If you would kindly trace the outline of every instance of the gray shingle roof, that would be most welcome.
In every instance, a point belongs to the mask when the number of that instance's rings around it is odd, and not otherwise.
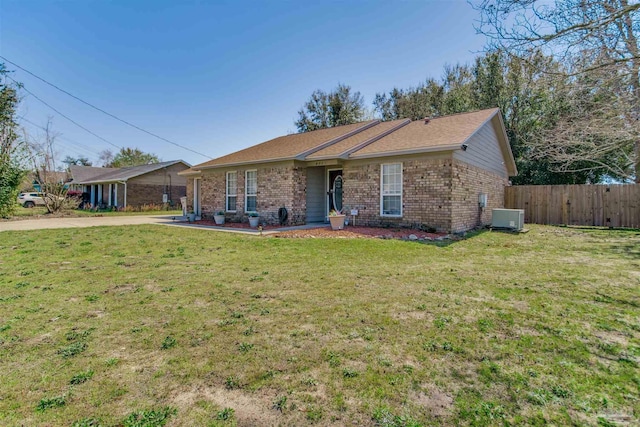
[[[189,164],[181,160],[174,160],[165,162],[128,167],[120,168],[102,168],[83,166],[71,166],[70,169],[73,179],[73,184],[92,184],[127,181],[129,179],[149,173],[178,163],[182,163],[189,167]]]

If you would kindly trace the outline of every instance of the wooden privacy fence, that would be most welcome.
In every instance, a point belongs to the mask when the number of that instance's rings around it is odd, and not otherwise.
[[[505,188],[505,208],[525,210],[525,223],[577,225],[640,228],[640,184],[613,184],[611,185],[550,185],[510,186]]]

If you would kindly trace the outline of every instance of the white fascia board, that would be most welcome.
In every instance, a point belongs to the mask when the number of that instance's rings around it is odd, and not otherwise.
[[[440,146],[432,147],[400,151],[392,151],[375,153],[360,155],[350,155],[348,159],[364,159],[371,158],[386,157],[417,154],[439,152],[455,151],[456,150],[461,149],[461,144],[456,144],[452,145]]]

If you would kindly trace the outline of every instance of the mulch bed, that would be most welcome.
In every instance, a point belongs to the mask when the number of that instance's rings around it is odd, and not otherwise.
[[[347,226],[342,230],[332,230],[328,225],[315,228],[295,230],[280,232],[270,235],[279,238],[369,238],[394,239],[424,241],[453,239],[456,237],[442,233],[430,233],[414,229],[385,228],[354,226]],[[229,223],[227,222],[223,225],[216,225],[215,221],[207,220],[195,221],[196,225],[216,226],[218,227],[236,229],[252,229],[248,223]],[[270,225],[263,226],[263,231],[274,231],[281,227]]]

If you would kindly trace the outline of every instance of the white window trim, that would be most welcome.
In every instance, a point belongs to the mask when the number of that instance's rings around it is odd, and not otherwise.
[[[254,170],[246,170],[245,173],[244,191],[245,195],[245,201],[244,205],[245,213],[249,213],[258,212],[256,211],[251,211],[247,210],[247,201],[249,196],[255,196],[256,198],[256,209],[257,207],[257,169],[252,169]],[[255,172],[256,174],[256,194],[248,194],[247,175],[251,172]]]
[[[395,162],[393,163],[387,163],[381,164],[380,169],[380,216],[390,218],[401,218],[403,215],[403,179],[404,175],[403,170],[403,162]],[[400,194],[384,194],[383,183],[384,166],[388,165],[400,165],[400,172],[401,176],[400,187]],[[400,214],[395,215],[383,214],[384,210],[383,205],[384,196],[397,196],[400,195]]]
[[[237,212],[237,206],[238,202],[237,197],[237,189],[238,185],[237,174],[238,176],[237,171],[229,171],[226,173],[225,190],[225,211],[228,212],[233,213]],[[230,194],[228,193],[229,187],[229,174],[235,174],[236,176],[236,190],[235,194]],[[228,207],[228,201],[229,197],[233,197],[235,196],[236,198],[236,209],[234,210],[229,210]]]

